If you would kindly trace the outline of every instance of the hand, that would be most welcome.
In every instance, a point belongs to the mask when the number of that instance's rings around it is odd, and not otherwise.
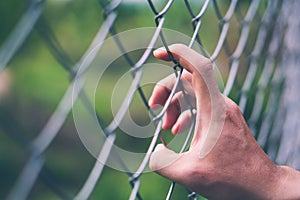
[[[298,172],[289,168],[276,166],[267,156],[259,146],[252,135],[248,127],[238,106],[231,100],[220,93],[214,75],[213,69],[210,60],[200,55],[192,49],[180,44],[176,44],[169,47],[174,57],[185,69],[181,78],[183,82],[185,92],[190,98],[196,109],[196,122],[194,136],[189,151],[185,152],[181,154],[177,154],[161,144],[157,146],[152,155],[150,161],[150,168],[157,173],[178,183],[189,189],[210,199],[296,199],[300,197],[299,192],[295,192],[300,186],[300,176]],[[189,111],[185,111],[187,107],[182,94],[179,90],[175,95],[168,108],[162,125],[164,129],[172,129],[172,133],[176,134],[189,126],[191,119],[191,115]],[[149,101],[150,108],[154,108],[157,104],[163,105],[167,99],[175,82],[175,77],[169,76],[161,81],[157,84]],[[159,49],[154,52],[154,57],[169,61],[168,53],[163,49]]]

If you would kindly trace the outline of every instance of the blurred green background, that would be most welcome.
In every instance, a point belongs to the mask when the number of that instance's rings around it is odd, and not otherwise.
[[[4,198],[12,187],[29,156],[29,145],[42,129],[61,99],[70,82],[70,76],[55,59],[49,50],[39,31],[35,28],[4,71],[8,91],[0,96],[0,199]],[[73,62],[77,62],[86,50],[104,20],[102,8],[96,0],[47,0],[44,8],[43,17],[48,23],[63,48]],[[45,154],[46,164],[56,185],[71,196],[77,193],[88,176],[95,160],[83,146],[77,134],[71,112],[63,127]],[[114,25],[118,32],[139,27],[155,27],[154,15],[147,3],[135,2],[130,3],[122,3],[117,9],[118,17]],[[92,194],[91,199],[127,199],[132,191],[126,174],[107,167],[98,182],[96,187]],[[97,94],[96,107],[105,122],[109,123],[112,117],[109,107],[112,89],[117,80],[125,72],[131,67],[123,60],[117,62],[106,72],[102,85]],[[8,0],[0,2],[0,45],[4,42],[10,34],[16,24],[29,5],[27,1]],[[177,1],[166,15],[165,28],[169,28],[191,36],[193,32],[190,16],[183,1]],[[164,199],[166,195],[171,182],[153,173],[142,174],[140,192],[144,199]],[[203,28],[200,32],[204,47],[211,53],[216,45],[219,33],[217,18],[211,5],[203,18]],[[39,178],[28,199],[60,199]],[[151,138],[137,141],[133,138],[123,136],[116,142],[121,146],[135,147],[137,152],[146,150]],[[134,100],[133,117],[141,124],[149,122],[149,116],[138,96]],[[239,37],[238,21],[233,18],[228,40],[234,49]],[[228,75],[228,59],[223,49],[217,61],[224,81]],[[186,199],[187,191],[177,185],[172,199]],[[244,14],[249,5],[249,1],[241,1],[240,10]],[[197,13],[204,2],[192,1],[193,7]],[[220,6],[223,15],[227,9],[229,1],[221,1]],[[151,85],[144,88],[148,98],[153,87]],[[173,136],[166,130],[163,134],[169,141]],[[158,10],[167,2],[159,3],[155,0]],[[254,20],[252,28],[255,32],[257,24]],[[246,70],[241,69],[241,81]],[[250,49],[253,43],[251,38],[248,45]],[[140,53],[132,53],[136,58]],[[233,92],[232,97],[238,96]],[[260,6],[263,12],[264,5]],[[241,58],[242,63],[245,58]],[[150,59],[154,59],[151,55]]]

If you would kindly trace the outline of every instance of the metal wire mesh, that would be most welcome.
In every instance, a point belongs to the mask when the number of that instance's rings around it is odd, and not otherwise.
[[[102,42],[110,35],[117,35],[118,31],[116,20],[121,17],[118,13],[119,7],[124,3],[120,0],[107,1],[99,0],[103,15],[103,22],[89,47],[76,63],[72,60],[58,41],[51,27],[42,15],[46,0],[31,0],[27,10],[1,47],[0,52],[0,71],[6,67],[34,29],[36,29],[49,50],[60,65],[69,73],[71,80],[69,85],[55,110],[40,132],[30,143],[29,157],[18,178],[8,193],[7,199],[27,199],[39,178],[59,197],[63,199],[88,199],[101,178],[107,160],[114,150],[112,149],[117,137],[116,131],[137,92],[140,96],[145,106],[149,111],[156,128],[144,158],[136,171],[129,171],[121,157],[116,158],[128,175],[131,188],[129,199],[142,199],[143,194],[140,193],[141,177],[148,163],[151,153],[158,141],[164,142],[161,132],[162,126],[162,119],[176,91],[182,90],[181,76],[184,70],[171,55],[176,81],[171,93],[161,112],[157,114],[149,108],[148,101],[144,92],[140,85],[140,80],[143,74],[143,67],[150,55],[157,41],[161,40],[164,46],[168,50],[169,42],[163,31],[169,12],[177,2],[170,0],[160,4],[151,0],[147,2],[153,14],[154,20],[150,19],[157,28],[141,57],[136,63],[126,51],[126,47],[118,37],[114,37],[115,43],[119,48],[128,64],[132,75],[131,85],[121,106],[111,123],[107,125],[101,113],[97,113],[97,118],[106,135],[106,139],[94,165],[82,186],[76,194],[70,195],[63,190],[58,182],[54,179],[45,162],[48,158],[45,154],[62,128],[75,102],[79,100],[83,102],[85,108],[93,114],[93,107],[83,89],[86,80],[85,73],[79,73],[79,65],[83,71],[88,69],[96,56],[87,56],[93,48],[99,53]],[[230,96],[238,103],[258,142],[275,162],[278,153],[280,136],[271,134],[279,123],[275,123],[276,119],[280,121],[278,110],[282,92],[282,86],[284,79],[282,69],[278,64],[285,32],[282,28],[283,24],[277,22],[281,7],[282,1],[278,0],[268,1],[253,0],[244,2],[235,0],[225,2],[216,0],[194,1],[184,0],[185,8],[181,8],[191,22],[190,40],[189,47],[194,48],[198,45],[199,52],[210,58],[213,63],[222,60],[221,68],[228,72],[223,92],[225,96]],[[205,17],[212,18],[213,27],[219,30],[211,41],[205,41],[203,31],[211,31],[203,21]],[[185,151],[188,147],[189,141],[193,131],[195,118],[192,104],[188,105],[193,118],[193,122],[189,130],[184,143],[180,151]],[[175,183],[172,183],[167,194],[161,194],[162,198],[171,199]],[[209,51],[205,45],[212,41],[215,46]],[[196,199],[197,195],[191,191],[187,198]],[[75,76],[78,82],[74,91]],[[21,144],[25,150],[28,144]],[[17,136],[13,140],[19,141]]]

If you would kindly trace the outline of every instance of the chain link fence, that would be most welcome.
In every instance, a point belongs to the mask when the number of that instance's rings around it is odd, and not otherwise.
[[[20,17],[18,22],[3,42],[0,51],[0,71],[4,73],[13,67],[14,59],[22,59],[18,54],[29,42],[35,44],[31,36],[39,38],[58,64],[68,75],[70,81],[52,114],[45,120],[41,120],[41,124],[30,130],[23,129],[24,123],[18,119],[12,111],[1,107],[1,134],[7,135],[6,140],[15,145],[4,146],[7,155],[16,148],[23,149],[26,153],[22,161],[16,162],[23,167],[17,167],[17,173],[6,178],[12,180],[6,185],[8,189],[2,197],[9,199],[21,199],[45,197],[49,196],[61,199],[69,199],[108,198],[95,191],[96,186],[105,187],[110,183],[116,193],[124,191],[123,199],[143,199],[143,184],[156,184],[144,174],[152,151],[157,143],[162,142],[168,144],[168,140],[162,132],[162,119],[176,91],[182,90],[181,77],[183,70],[176,60],[172,59],[176,83],[166,103],[159,113],[153,111],[149,108],[148,101],[149,92],[145,91],[140,82],[142,77],[148,75],[143,71],[150,58],[158,40],[167,50],[171,43],[164,28],[171,28],[190,36],[188,46],[209,58],[217,66],[225,83],[222,92],[237,102],[258,142],[265,151],[275,162],[299,167],[296,160],[298,154],[291,150],[287,156],[281,148],[284,144],[282,132],[286,110],[281,108],[285,77],[282,55],[284,51],[286,30],[288,25],[287,20],[282,20],[281,15],[284,10],[283,2],[279,0],[268,1],[264,0],[241,1],[237,0],[225,1],[212,0],[194,1],[185,0],[181,2],[172,0],[160,2],[156,1],[139,2],[131,3],[119,0],[106,1],[100,0],[97,8],[103,16],[100,20],[96,14],[92,20],[99,20],[100,27],[94,34],[93,39],[89,46],[76,61],[69,55],[70,49],[66,49],[63,41],[59,41],[48,18],[50,14],[46,12],[49,3],[44,0],[33,0],[28,2],[27,10]],[[82,166],[86,171],[84,180],[71,189],[60,182],[58,172],[53,172],[48,154],[60,143],[59,134],[64,134],[65,126],[69,126],[73,119],[70,113],[76,101],[80,101],[87,112],[95,116],[105,135],[105,139],[102,143],[93,165]],[[99,53],[105,41],[109,37],[113,38],[114,43],[121,53],[124,67],[133,75],[123,100],[112,119],[102,112],[96,109],[84,88],[88,78],[86,74]],[[132,170],[114,148],[119,139],[123,137],[118,128],[134,100],[137,95],[150,115],[151,120],[155,128],[150,139],[145,142],[147,146],[144,156],[136,170]],[[152,17],[146,17],[147,25],[155,27],[153,34],[139,56],[133,56],[128,50],[127,42],[118,35],[124,29],[122,20],[137,19],[145,12]],[[186,191],[182,188],[176,193],[175,183],[170,183],[169,190],[164,187],[164,191],[153,191],[153,197],[157,197],[169,199],[182,199],[177,193],[182,193],[189,199],[202,198],[191,191]],[[123,187],[122,182],[114,181],[115,175],[121,172],[110,172],[108,177],[104,177],[108,169],[104,166],[112,156],[128,179],[128,185]],[[195,117],[193,106],[189,103],[189,107],[192,117],[192,125],[183,139],[179,152],[187,150],[193,132]],[[176,27],[180,20],[189,28]],[[26,132],[38,132],[25,138]],[[64,148],[56,148],[55,153],[59,153]],[[42,196],[37,190],[47,191]],[[106,98],[105,94],[100,93],[100,98]],[[95,2],[84,2],[92,5],[96,6]],[[140,13],[135,15],[134,9],[138,9]],[[43,88],[46,96],[48,88]],[[30,117],[35,113],[25,113]],[[82,145],[81,151],[85,151],[82,143],[77,145]],[[89,12],[83,8],[81,12]],[[132,21],[133,29],[136,21]],[[126,8],[132,12],[126,13]],[[34,124],[40,121],[30,121]],[[169,185],[164,179],[164,185]],[[57,7],[64,4],[57,3]],[[74,133],[71,137],[78,137]],[[53,159],[67,159],[59,157]],[[76,0],[71,3],[76,5]],[[296,138],[296,132],[292,137]]]

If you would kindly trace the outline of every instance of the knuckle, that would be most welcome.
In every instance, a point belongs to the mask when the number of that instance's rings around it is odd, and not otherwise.
[[[237,114],[241,113],[239,106],[234,102],[228,98],[226,98],[227,100],[227,110],[228,112],[233,114]]]
[[[200,59],[203,61],[201,61],[203,64],[203,66],[209,69],[212,69],[212,64],[211,60],[206,57],[205,57],[201,55],[202,58]]]
[[[211,61],[207,58],[202,56],[201,60],[199,60],[200,65],[202,73],[206,74],[211,73],[213,73],[213,69]]]
[[[213,73],[213,69],[211,61],[207,58],[199,54],[199,56],[197,56],[196,60],[192,61],[195,63],[197,63],[197,65],[195,67],[195,71],[200,74],[200,75],[204,77],[207,76],[211,77],[211,76],[214,72]]]
[[[234,129],[234,130],[243,132],[245,131],[246,123],[244,119],[244,117],[240,110],[239,106],[233,102],[230,98],[227,104],[226,115],[226,121],[231,124],[231,125]]]

